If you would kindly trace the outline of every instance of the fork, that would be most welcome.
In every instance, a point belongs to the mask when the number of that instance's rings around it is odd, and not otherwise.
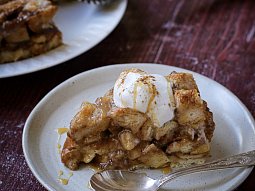
[[[111,2],[111,0],[78,0],[78,1],[90,3],[97,4],[105,4]]]
[[[75,0],[81,2],[86,2],[90,4],[105,4],[110,2],[114,0]],[[51,0],[54,2],[58,2],[62,0],[60,0]],[[64,0],[66,1],[68,0]]]

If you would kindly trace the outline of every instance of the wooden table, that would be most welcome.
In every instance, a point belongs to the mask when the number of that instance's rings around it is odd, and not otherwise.
[[[6,191],[17,190],[45,190],[31,173],[25,161],[21,143],[24,124],[29,114],[39,101],[53,88],[70,77],[87,70],[97,67],[113,64],[121,63],[144,62],[160,63],[185,68],[202,74],[222,84],[233,92],[247,106],[254,118],[255,114],[255,13],[255,1],[250,0],[151,0],[130,0],[124,17],[116,29],[102,42],[94,48],[78,57],[57,66],[26,75],[8,78],[0,80],[0,190]],[[237,190],[255,190],[255,169]]]

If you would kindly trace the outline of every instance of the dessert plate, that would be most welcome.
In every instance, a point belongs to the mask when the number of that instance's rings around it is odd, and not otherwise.
[[[87,51],[96,45],[104,39],[117,25],[123,16],[126,9],[127,4],[127,0],[119,0],[117,1],[113,1],[108,5],[96,5],[78,2],[76,1],[72,2],[64,3],[59,6],[58,11],[54,19],[56,26],[59,28],[63,35],[63,45],[53,50],[41,55],[23,60],[4,64],[0,64],[0,78],[15,76],[23,74],[29,73],[50,67],[59,64],[77,56]]]
[[[26,160],[31,170],[38,180],[50,191],[59,190],[90,191],[88,181],[94,172],[93,169],[84,167],[74,172],[67,185],[61,184],[58,179],[58,172],[63,171],[62,177],[67,178],[70,172],[61,162],[57,146],[58,136],[57,129],[63,127],[68,127],[71,120],[78,110],[83,101],[87,101],[94,102],[96,98],[102,96],[107,90],[113,86],[119,74],[125,69],[135,67],[146,71],[150,73],[156,73],[166,75],[173,71],[182,72],[192,72],[200,90],[201,97],[208,102],[209,107],[214,114],[214,120],[216,124],[216,128],[212,142],[211,160],[255,149],[255,123],[253,118],[247,109],[236,96],[224,87],[216,82],[202,75],[186,70],[180,68],[156,64],[122,64],[103,67],[84,72],[69,79],[59,85],[47,94],[38,104],[31,113],[26,122],[23,133],[23,149]],[[248,176],[252,169],[232,169],[199,173],[182,177],[171,182],[163,187],[161,190],[232,190],[240,184]],[[143,170],[150,176],[155,178],[162,175],[161,170]],[[60,139],[60,143],[62,146],[67,135],[63,135]]]

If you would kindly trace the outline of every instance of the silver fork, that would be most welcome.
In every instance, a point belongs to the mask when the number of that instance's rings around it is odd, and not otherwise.
[[[77,0],[80,1],[84,1],[88,3],[99,4],[105,4],[111,2],[111,0]]]
[[[99,4],[97,5],[102,4],[106,4],[111,2],[114,0],[74,0],[72,1],[86,2],[90,4]],[[69,0],[52,0],[52,1],[57,3],[63,1],[71,1]]]
[[[160,186],[171,180],[181,176],[193,173],[212,170],[240,167],[250,167],[255,165],[255,150],[236,155],[221,159],[208,163],[200,165],[196,165],[189,167],[177,170],[169,174],[158,179],[153,179],[149,177],[145,174],[122,170],[109,170],[97,173],[92,176],[90,180],[90,184],[93,189],[97,191],[113,191],[111,190],[118,191],[154,191],[158,190]]]

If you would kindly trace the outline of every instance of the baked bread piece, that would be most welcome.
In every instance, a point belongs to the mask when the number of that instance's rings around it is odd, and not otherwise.
[[[53,5],[50,1],[46,0],[12,0],[0,5],[0,63],[10,62],[38,55],[46,52],[61,45],[62,43],[62,34],[54,24],[52,19],[55,14],[57,10],[57,7]]]
[[[209,154],[210,148],[210,144],[215,126],[212,113],[208,109],[206,102],[201,99],[198,88],[191,74],[174,72],[165,77],[172,85],[175,109],[174,110],[174,118],[167,122],[160,128],[155,126],[149,116],[145,113],[129,108],[119,108],[114,104],[113,97],[113,89],[109,90],[103,97],[97,99],[95,103],[84,102],[81,107],[80,111],[75,115],[71,122],[67,138],[64,144],[61,155],[62,162],[69,168],[73,170],[77,169],[81,163],[84,163],[95,166],[102,170],[109,169],[125,169],[148,168],[159,168],[168,166],[175,167],[180,167],[192,164],[204,163]],[[135,71],[138,69],[130,69]]]

